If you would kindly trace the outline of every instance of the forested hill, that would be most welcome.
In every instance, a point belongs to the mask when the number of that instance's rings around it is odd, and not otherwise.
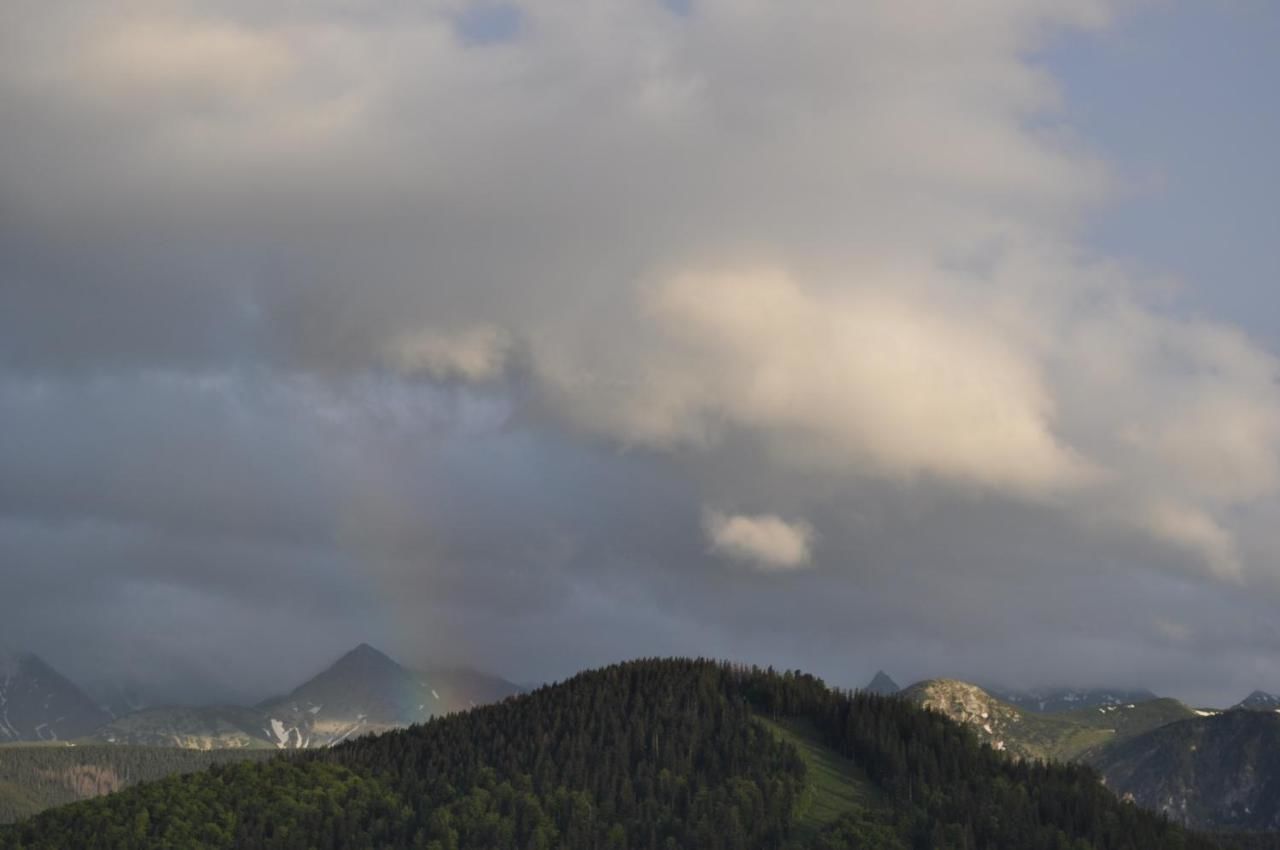
[[[1216,844],[1110,795],[1089,768],[1011,762],[947,719],[894,698],[832,691],[816,678],[691,660],[647,660],[607,667],[505,702],[324,751],[282,756],[262,764],[243,763],[149,783],[104,798],[55,809],[0,832],[0,848],[433,848],[579,848],[735,850],[873,848],[1043,848],[1047,850],[1207,850]],[[811,754],[803,758],[793,735],[805,733],[829,761],[846,764],[818,777]],[[871,786],[866,794],[843,796],[819,785],[856,775]],[[835,803],[814,816],[816,796]]]

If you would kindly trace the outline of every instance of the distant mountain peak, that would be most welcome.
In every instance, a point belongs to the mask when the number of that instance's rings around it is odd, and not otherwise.
[[[863,689],[864,692],[887,696],[897,694],[901,689],[899,685],[886,673],[882,670],[878,670],[875,675]]]
[[[1244,699],[1233,707],[1234,709],[1257,710],[1280,710],[1280,696],[1259,690],[1255,690]]]
[[[257,708],[265,713],[263,730],[269,741],[282,748],[325,746],[363,734],[420,723],[432,717],[494,701],[519,692],[519,688],[503,680],[472,671],[439,671],[427,673],[408,669],[368,643],[361,643],[314,677],[299,685],[286,695],[260,703]]]
[[[410,676],[410,672],[386,654],[365,642],[344,654],[317,675],[295,688],[285,700],[311,700],[318,704],[326,702],[331,704],[344,703],[353,698],[365,698],[372,692],[386,698],[387,694],[395,689],[396,684]]]

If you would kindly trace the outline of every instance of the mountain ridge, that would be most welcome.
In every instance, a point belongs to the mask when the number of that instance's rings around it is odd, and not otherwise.
[[[1144,702],[1083,708],[1068,712],[1049,713],[1026,710],[1004,701],[972,683],[950,679],[933,679],[913,684],[901,692],[901,696],[923,707],[937,711],[973,730],[980,740],[1018,759],[1063,761],[1089,758],[1102,747],[1165,724],[1194,717],[1197,713],[1177,700],[1160,698]]]
[[[1014,689],[997,686],[984,686],[985,690],[1007,703],[1022,709],[1039,713],[1053,714],[1082,709],[1133,704],[1154,700],[1160,698],[1153,692],[1146,689],[1085,688],[1061,686],[1054,686],[1025,689]]]

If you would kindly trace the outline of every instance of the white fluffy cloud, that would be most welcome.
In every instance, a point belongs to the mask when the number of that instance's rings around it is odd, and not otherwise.
[[[704,518],[704,528],[712,551],[720,555],[747,563],[761,571],[771,572],[796,570],[809,566],[814,535],[812,527],[804,521],[788,521],[774,515],[725,514],[718,511],[707,511]]]

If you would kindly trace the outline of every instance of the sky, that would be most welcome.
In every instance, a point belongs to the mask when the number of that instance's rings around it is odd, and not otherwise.
[[[996,684],[1146,687],[1204,705],[1231,704],[1256,687],[1280,692],[1280,212],[1280,112],[1274,105],[1280,8],[1262,0],[982,0],[976,4],[713,1],[620,3],[323,0],[306,3],[12,1],[0,17],[0,645],[35,651],[79,682],[140,681],[167,699],[253,700],[291,686],[362,640],[418,667],[469,664],[527,684],[638,655],[705,655],[811,671],[853,687],[883,667],[901,683],[944,675]]]

